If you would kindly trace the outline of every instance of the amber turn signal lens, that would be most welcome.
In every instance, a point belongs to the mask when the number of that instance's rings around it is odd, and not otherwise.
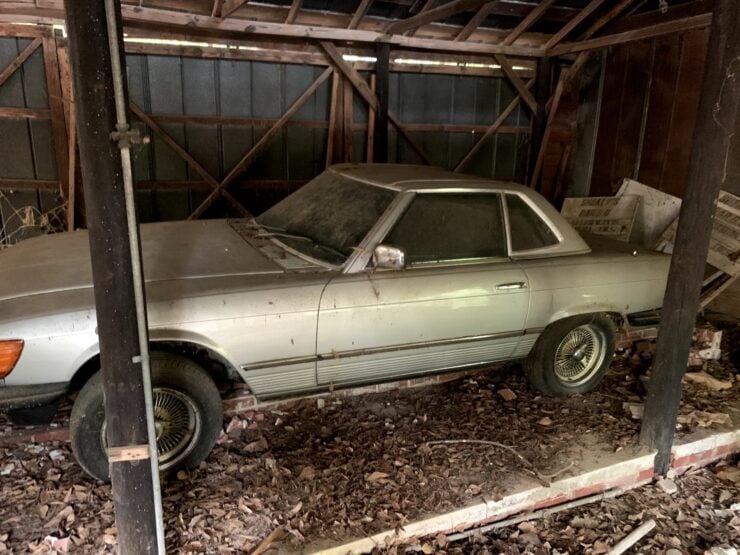
[[[3,379],[11,373],[15,366],[23,350],[24,344],[23,340],[0,340],[0,379]]]

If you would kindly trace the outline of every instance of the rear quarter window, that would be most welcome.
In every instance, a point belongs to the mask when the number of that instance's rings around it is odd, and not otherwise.
[[[511,247],[513,252],[538,249],[558,244],[559,240],[552,230],[538,214],[521,198],[517,195],[507,194],[506,198],[511,238]]]

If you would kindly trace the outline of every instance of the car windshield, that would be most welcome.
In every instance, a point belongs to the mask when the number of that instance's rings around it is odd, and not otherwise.
[[[294,193],[256,218],[257,223],[265,228],[265,232],[271,234],[293,249],[313,258],[335,265],[343,264],[357,245],[361,242],[389,205],[395,195],[393,191],[359,182],[330,171],[326,171]]]

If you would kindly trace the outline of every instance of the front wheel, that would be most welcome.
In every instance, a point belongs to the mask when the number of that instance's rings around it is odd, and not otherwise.
[[[615,348],[615,326],[612,320],[603,314],[590,314],[571,317],[555,322],[546,328],[538,340],[525,363],[525,372],[531,384],[546,395],[563,396],[590,391],[598,385],[609,367]]]
[[[210,376],[199,366],[187,358],[175,354],[151,353],[152,394],[159,465],[160,471],[165,473],[180,468],[193,468],[208,456],[221,430],[223,416],[220,395]],[[107,445],[102,376],[99,371],[83,387],[74,404],[70,419],[70,432],[73,451],[79,463],[88,474],[101,481],[109,481],[109,469],[106,451]]]

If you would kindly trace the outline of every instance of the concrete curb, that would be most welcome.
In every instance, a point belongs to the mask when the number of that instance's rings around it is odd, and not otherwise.
[[[338,555],[368,553],[374,549],[388,547],[393,544],[419,537],[441,533],[452,533],[502,520],[515,514],[529,512],[558,505],[617,488],[629,490],[652,482],[654,474],[654,451],[581,473],[555,482],[548,487],[541,486],[517,491],[497,501],[482,500],[478,503],[444,514],[409,523],[401,531],[389,530],[339,545],[314,544],[305,547],[302,552],[311,554]],[[702,438],[685,440],[681,444],[673,446],[671,467],[678,475],[692,468],[698,468],[740,451],[740,427],[731,431],[711,433]]]

